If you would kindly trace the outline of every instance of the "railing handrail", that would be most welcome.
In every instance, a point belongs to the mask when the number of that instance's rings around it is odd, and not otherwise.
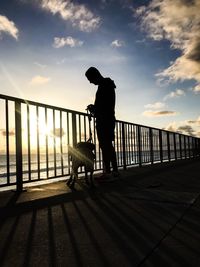
[[[19,97],[14,97],[6,95],[0,94],[0,98],[11,101],[20,101],[22,103],[31,105],[38,106],[46,108],[53,109],[66,112],[75,113],[82,115],[87,115],[86,113],[74,110],[64,108],[52,105],[47,104],[34,101],[25,99],[17,98]]]

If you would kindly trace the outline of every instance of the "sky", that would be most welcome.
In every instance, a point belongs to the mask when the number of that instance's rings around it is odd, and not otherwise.
[[[87,105],[94,102],[97,88],[86,79],[85,72],[91,65],[98,68],[104,77],[109,77],[115,81],[116,87],[116,118],[125,121],[179,132],[200,137],[200,30],[200,0],[96,0],[0,0],[0,94],[4,94],[84,112]]]

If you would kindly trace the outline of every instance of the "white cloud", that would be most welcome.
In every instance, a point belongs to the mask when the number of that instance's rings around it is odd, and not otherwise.
[[[54,42],[53,46],[56,48],[60,48],[66,46],[75,47],[79,46],[79,47],[83,45],[83,41],[81,41],[77,39],[73,38],[70,36],[66,37],[61,37],[63,38],[56,37],[54,38]]]
[[[156,109],[160,109],[165,107],[167,105],[165,103],[161,102],[156,102],[152,104],[148,104],[144,106],[145,108]]]
[[[74,27],[78,27],[81,31],[90,32],[98,28],[100,25],[101,20],[99,16],[94,15],[85,5],[81,4],[75,4],[73,1],[69,0],[39,0],[43,9],[48,11],[52,13],[53,15],[58,14],[59,14],[62,19],[66,21],[70,21]]]
[[[9,20],[6,16],[0,15],[0,36],[3,32],[4,33],[11,35],[13,38],[18,39],[18,36],[19,32],[13,21]]]
[[[197,119],[193,120],[188,120],[187,123],[197,125],[195,126],[200,126],[200,115]]]
[[[196,85],[192,90],[193,92],[197,94],[198,93],[200,93],[200,84]]]
[[[168,116],[173,116],[178,115],[178,113],[174,111],[162,110],[164,111],[158,111],[146,110],[148,111],[144,111],[143,114],[145,116],[149,117],[153,117]]]
[[[114,40],[111,44],[112,47],[120,47],[124,46],[125,42],[124,44],[124,41],[116,39],[117,40]]]
[[[31,79],[30,84],[31,85],[42,85],[47,83],[51,80],[50,79],[49,77],[46,77],[38,75],[36,76],[35,76]]]
[[[168,68],[157,74],[160,79],[167,80],[172,82],[180,80],[181,81],[186,80],[195,79],[200,87],[200,33],[199,29],[200,21],[200,17],[199,13],[200,7],[200,0],[194,0],[190,1],[182,0],[152,0],[147,7],[142,6],[137,11],[136,9],[135,14],[141,17],[142,23],[142,28],[147,31],[148,35],[155,40],[159,41],[160,40],[165,39],[170,41],[172,49],[179,49],[182,53]]]
[[[41,69],[45,69],[47,66],[38,62],[35,62],[33,63]]]
[[[170,131],[184,134],[192,136],[200,136],[198,131],[197,128],[194,128],[189,125],[190,123],[190,121],[182,122],[184,121],[180,122],[182,121],[178,122],[172,122],[162,129],[164,129]]]
[[[176,90],[171,92],[167,95],[164,97],[164,101],[165,100],[172,98],[177,98],[183,96],[185,96],[185,92],[183,90],[179,89]]]
[[[189,125],[181,123],[173,122],[171,123],[164,128],[166,130],[170,131],[184,134],[192,136],[195,134],[195,130]]]

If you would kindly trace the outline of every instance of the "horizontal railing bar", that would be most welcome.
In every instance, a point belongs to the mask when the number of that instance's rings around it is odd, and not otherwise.
[[[25,104],[31,105],[38,106],[46,108],[53,109],[66,112],[79,114],[82,115],[88,116],[87,113],[82,112],[73,110],[60,107],[59,107],[52,105],[42,103],[20,98],[9,96],[1,94],[0,93],[0,98],[11,101],[18,101]]]

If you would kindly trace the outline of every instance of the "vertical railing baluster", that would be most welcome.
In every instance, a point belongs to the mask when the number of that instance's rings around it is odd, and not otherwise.
[[[170,152],[170,139],[169,132],[167,132],[167,149],[168,157],[168,161],[172,160],[171,159]]]
[[[86,116],[84,116],[84,123],[83,121],[84,125],[84,141],[88,140],[87,139],[86,125]],[[95,164],[96,166],[96,161]]]
[[[15,134],[16,152],[16,186],[17,192],[22,192],[23,190],[23,183],[22,164],[22,129],[21,110],[21,102],[16,100],[15,103]]]
[[[195,137],[192,137],[192,149],[193,159],[195,156]]]
[[[48,143],[48,131],[46,131],[45,138],[45,144],[46,160],[46,174],[48,180],[49,177],[49,158]],[[47,109],[45,106],[45,124],[47,130],[48,128],[48,116]]]
[[[129,128],[129,124],[130,123],[126,124],[126,128],[127,132],[126,137],[127,135],[127,152],[126,157],[127,155],[127,161],[126,161],[128,166],[129,164],[130,166],[130,138],[129,134],[130,132]]]
[[[159,143],[160,157],[160,161],[163,162],[163,145],[162,142],[163,144],[162,139],[162,130],[159,130]]]
[[[176,139],[176,133],[173,133],[174,149],[174,159],[177,160],[177,152]]]
[[[190,147],[190,137],[188,135],[187,139],[188,137],[188,157],[191,158]]]
[[[125,171],[126,169],[126,141],[125,137],[126,139],[125,130],[125,126],[123,121],[122,123],[122,151],[123,163],[123,167]]]
[[[9,145],[10,147],[9,142],[9,116],[8,105],[8,101],[6,98],[5,104],[5,108],[6,114],[5,112],[6,126],[6,157],[7,163],[6,161],[7,169],[7,184],[10,184],[10,158]]]
[[[199,156],[198,155],[198,140],[199,139],[195,138],[195,157]]]
[[[56,151],[56,135],[55,130],[56,132],[55,127],[55,109],[53,109],[53,140],[54,154],[54,175],[57,176],[57,164],[56,160],[57,162]]]
[[[76,117],[76,113],[72,113],[72,137],[73,147],[75,147],[77,143],[77,130]]]
[[[134,134],[133,132],[134,138],[134,157],[135,165],[137,162],[137,157],[136,153],[137,149],[137,127],[138,126],[134,125]]]
[[[30,182],[31,180],[31,152],[30,137],[30,108],[28,102],[27,104],[27,137],[28,145],[27,143],[28,147],[28,178]]]
[[[139,165],[141,168],[142,164],[142,155],[141,154],[142,148],[141,137],[142,139],[141,132],[141,128],[138,124],[137,128],[138,142],[138,155]]]
[[[180,133],[179,136],[179,140],[180,154],[180,159],[182,159],[182,137]]]
[[[70,140],[69,131],[70,133],[69,128],[69,114],[67,111],[66,116],[66,122],[67,126],[66,124],[67,128],[67,139],[68,153],[69,151]],[[67,165],[68,169],[68,174],[70,174],[70,161],[69,152],[68,154],[68,167]]]
[[[61,169],[62,177],[64,175],[63,162],[63,143],[62,138],[63,134],[62,123],[62,112],[60,109],[60,145],[61,159]]]
[[[187,154],[186,141],[186,136],[184,134],[184,147],[185,159],[187,158]]]
[[[130,128],[131,126],[131,137],[130,135],[131,141],[131,166],[133,163],[133,125],[131,124]]]
[[[119,165],[118,158],[118,124],[116,121],[115,126],[115,149],[116,153],[117,165]]]
[[[149,138],[150,152],[150,161],[152,165],[154,161],[153,160],[153,156],[154,158],[153,153],[153,135],[152,128],[149,128]]]
[[[40,107],[36,106],[36,113],[37,129],[37,158],[38,174],[38,179],[40,179],[40,145],[39,130],[39,108]]]
[[[82,138],[81,133],[81,115],[78,115],[79,131],[79,142],[81,142],[81,136]]]

